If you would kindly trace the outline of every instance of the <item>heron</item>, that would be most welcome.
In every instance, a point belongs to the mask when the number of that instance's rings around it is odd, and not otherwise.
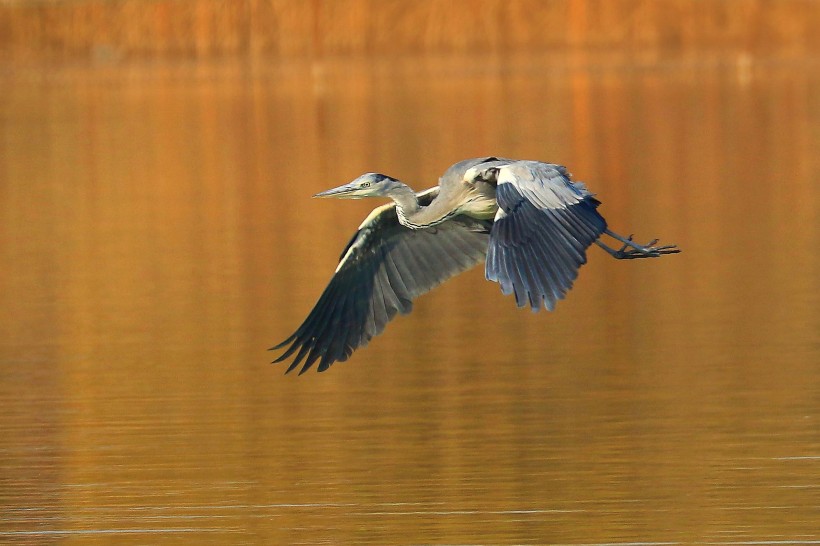
[[[586,251],[593,243],[618,260],[654,258],[680,252],[676,245],[657,246],[657,238],[644,245],[611,231],[597,209],[600,203],[582,182],[574,181],[565,166],[537,161],[486,157],[463,160],[449,167],[439,179],[439,185],[418,193],[400,180],[380,173],[366,173],[344,185],[318,193],[313,197],[352,199],[379,197],[393,201],[376,208],[365,218],[341,254],[334,275],[303,323],[287,338],[270,350],[285,350],[274,362],[283,362],[295,354],[285,374],[301,365],[300,376],[318,361],[317,371],[326,371],[333,363],[346,361],[356,349],[366,346],[397,315],[411,312],[414,300],[452,277],[485,261],[485,279],[498,283],[504,295],[513,294],[518,307],[553,310],[557,302],[566,296],[587,258]],[[605,235],[620,243],[620,248],[613,248],[600,239]]]

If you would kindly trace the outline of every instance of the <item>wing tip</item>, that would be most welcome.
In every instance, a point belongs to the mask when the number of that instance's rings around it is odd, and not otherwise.
[[[296,334],[293,334],[286,339],[279,343],[267,349],[269,351],[273,351],[278,350],[284,347],[289,343],[295,338]]]

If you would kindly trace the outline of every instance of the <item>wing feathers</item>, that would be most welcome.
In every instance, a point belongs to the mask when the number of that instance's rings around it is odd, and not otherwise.
[[[596,210],[598,203],[582,184],[571,182],[564,167],[530,161],[518,161],[499,168],[496,193],[499,208],[491,234],[485,269],[487,278],[499,283],[504,294],[514,293],[519,307],[529,304],[533,311],[538,311],[543,303],[547,309],[553,310],[558,300],[563,299],[577,277],[578,270],[586,261],[586,250],[606,228],[606,223]]]
[[[405,314],[411,312],[413,300],[451,277],[476,265],[484,259],[491,223],[458,216],[433,228],[412,230],[399,224],[394,206],[376,208],[347,246],[335,274],[313,309],[297,331],[272,349],[288,348],[273,362],[281,362],[296,354],[287,371],[291,371],[301,364],[300,375],[319,361],[318,370],[323,372],[335,362],[346,360],[355,349],[365,345],[375,336],[382,332],[389,321],[400,313]],[[434,191],[422,193],[422,202],[435,196]]]

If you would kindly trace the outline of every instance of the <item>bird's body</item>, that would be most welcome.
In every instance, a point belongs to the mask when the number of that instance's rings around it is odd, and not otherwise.
[[[370,172],[343,186],[320,193],[317,197],[363,198],[376,196],[392,198],[393,203],[376,208],[363,222],[342,253],[335,274],[310,314],[296,332],[273,349],[289,346],[276,363],[297,353],[287,372],[304,362],[300,375],[319,360],[319,372],[328,368],[335,361],[345,361],[356,348],[366,345],[398,313],[409,314],[414,299],[452,277],[486,260],[485,277],[500,284],[503,294],[514,293],[518,307],[528,305],[536,312],[543,306],[550,310],[566,295],[586,258],[586,249],[594,242],[618,259],[655,257],[679,251],[674,245],[658,247],[637,244],[608,230],[605,219],[596,211],[599,203],[582,183],[573,182],[564,167],[547,163],[489,157],[464,160],[451,166],[440,179],[439,186],[417,193],[397,179]],[[611,249],[598,239],[604,233],[624,243],[620,250]]]
[[[495,186],[484,181],[465,182],[464,177],[467,171],[479,161],[486,165],[501,165],[503,160],[492,158],[485,158],[481,160],[468,160],[460,162],[450,167],[441,178],[435,198],[426,206],[415,208],[410,201],[407,205],[396,199],[398,217],[401,224],[412,229],[425,228],[438,224],[460,214],[479,219],[493,219],[498,208]]]

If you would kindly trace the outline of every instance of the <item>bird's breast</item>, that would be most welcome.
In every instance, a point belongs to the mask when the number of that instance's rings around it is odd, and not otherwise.
[[[495,196],[490,197],[482,194],[477,194],[468,199],[460,209],[461,213],[477,219],[493,219],[498,209],[498,205]]]

